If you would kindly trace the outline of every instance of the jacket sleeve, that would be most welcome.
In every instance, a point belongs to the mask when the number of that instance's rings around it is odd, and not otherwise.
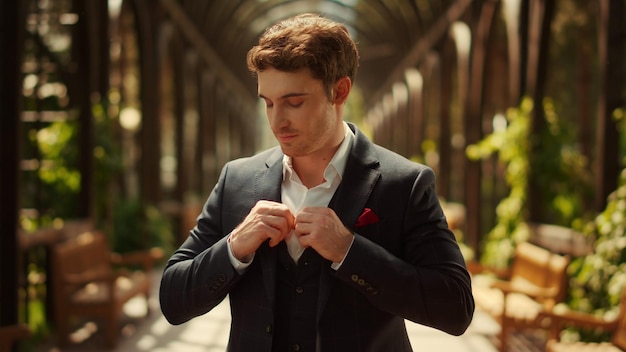
[[[167,320],[173,324],[180,324],[209,311],[222,301],[240,277],[230,262],[228,252],[227,237],[228,233],[224,233],[222,221],[222,212],[220,207],[227,168],[225,166],[215,187],[206,202],[194,228],[190,232],[189,236],[183,244],[175,252],[166,264],[161,281],[159,296],[161,309]]]
[[[369,237],[356,230],[354,242],[342,265],[336,273],[344,283],[363,293],[371,304],[379,309],[418,323],[438,329],[454,335],[464,334],[473,316],[474,308],[470,277],[459,247],[453,234],[448,228],[444,215],[434,190],[434,173],[426,167],[420,171],[415,179],[406,203],[406,211],[390,212],[386,214],[388,220]],[[394,204],[385,208],[395,208]]]

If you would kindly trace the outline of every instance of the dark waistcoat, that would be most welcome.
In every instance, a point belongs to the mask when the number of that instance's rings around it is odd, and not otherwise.
[[[296,265],[289,255],[284,242],[279,245],[278,252],[276,284],[276,306],[274,327],[273,352],[297,351],[314,352],[317,334],[316,323],[316,317],[320,275],[323,260],[313,249],[307,248]]]

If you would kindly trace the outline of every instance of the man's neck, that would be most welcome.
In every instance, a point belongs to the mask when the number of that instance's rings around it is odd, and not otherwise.
[[[345,137],[345,128],[349,128],[342,122],[341,129],[342,133],[337,135],[336,141],[333,146],[318,151],[314,154],[296,157],[292,157],[291,162],[293,168],[303,184],[310,189],[325,182],[324,173],[327,167],[333,158],[343,142]]]
[[[324,173],[334,154],[334,153],[329,156],[307,156],[292,158],[292,166],[303,184],[309,189],[319,185],[325,182]],[[335,148],[335,153],[338,148]]]

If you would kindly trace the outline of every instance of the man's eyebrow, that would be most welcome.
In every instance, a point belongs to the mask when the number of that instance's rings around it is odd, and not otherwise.
[[[293,97],[297,97],[309,95],[308,93],[299,93],[295,92],[293,93],[289,93],[284,95],[279,98],[282,99],[287,99]],[[262,94],[258,94],[259,98],[268,99]]]

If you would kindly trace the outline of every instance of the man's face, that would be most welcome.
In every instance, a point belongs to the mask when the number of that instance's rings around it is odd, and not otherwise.
[[[342,117],[338,115],[336,107],[329,99],[324,89],[322,81],[312,77],[309,69],[304,69],[294,72],[286,72],[271,68],[258,72],[258,94],[266,102],[266,111],[269,124],[284,153],[292,157],[310,156],[316,154],[323,156],[331,149],[334,154],[334,149],[343,138]]]

